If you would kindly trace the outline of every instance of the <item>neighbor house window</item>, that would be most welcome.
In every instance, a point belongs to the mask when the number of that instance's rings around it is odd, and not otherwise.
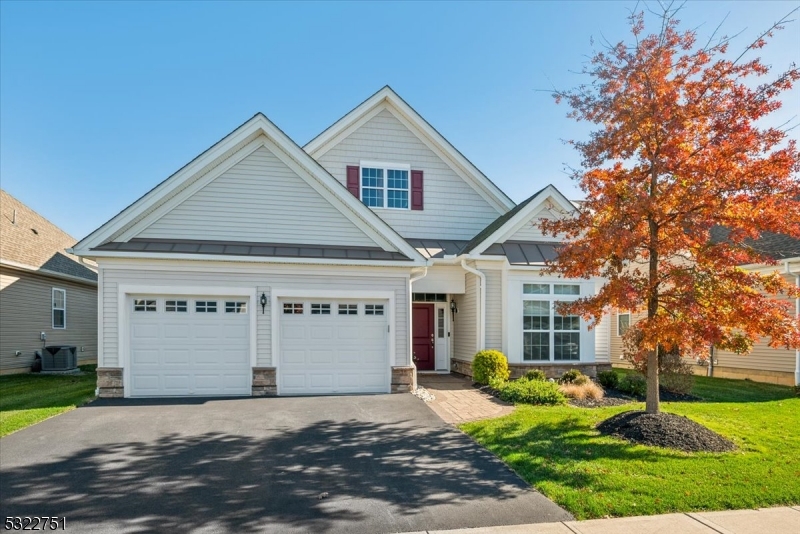
[[[361,198],[365,205],[372,207],[400,209],[409,209],[409,169],[387,164],[363,164],[361,168],[360,182],[361,186]]]
[[[556,309],[560,302],[576,300],[580,295],[580,284],[571,284],[525,283],[522,288],[523,304],[522,330],[523,334],[523,361],[580,361],[581,319],[576,315],[560,315]]]
[[[247,303],[238,301],[225,301],[225,313],[232,313],[243,314],[247,313]]]
[[[134,299],[134,312],[157,312],[157,303],[155,299]]]
[[[188,302],[185,300],[166,300],[165,305],[165,312],[188,312]]]
[[[303,303],[283,303],[283,314],[303,314]]]
[[[195,305],[195,309],[196,313],[217,313],[217,301],[196,301]]]
[[[66,291],[62,289],[52,288],[52,328],[57,329],[62,329],[66,328]]]
[[[618,336],[623,336],[627,332],[630,327],[630,322],[631,318],[630,313],[618,313],[617,318],[617,330]]]
[[[338,304],[338,315],[358,315],[358,304]]]

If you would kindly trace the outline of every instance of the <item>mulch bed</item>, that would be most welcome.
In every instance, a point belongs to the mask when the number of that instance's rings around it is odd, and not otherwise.
[[[628,411],[616,415],[598,424],[597,429],[603,434],[620,438],[635,443],[668,448],[691,452],[728,452],[736,449],[735,444],[707,428],[685,417],[668,413],[649,414],[642,411]]]

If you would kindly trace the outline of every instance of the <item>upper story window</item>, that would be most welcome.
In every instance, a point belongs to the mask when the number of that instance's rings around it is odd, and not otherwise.
[[[361,198],[365,205],[372,207],[398,209],[409,209],[410,185],[409,175],[410,167],[402,165],[362,163],[360,174]]]

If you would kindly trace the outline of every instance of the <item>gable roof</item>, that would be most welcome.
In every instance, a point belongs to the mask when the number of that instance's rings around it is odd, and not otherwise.
[[[315,159],[319,158],[344,138],[388,106],[401,118],[417,137],[445,161],[463,179],[500,212],[512,209],[515,205],[513,201],[445,138],[387,84],[306,144],[303,149]]]
[[[126,242],[136,237],[137,233],[182,201],[200,179],[210,181],[240,159],[268,142],[274,147],[280,150],[287,163],[311,185],[327,198],[336,208],[386,251],[397,252],[419,264],[423,264],[426,260],[394,230],[366,206],[348,192],[346,188],[333,177],[262,113],[258,113],[107,222],[73,247],[77,255],[94,257],[105,256],[125,256],[158,253],[154,251],[120,251],[109,247],[99,248],[111,242]]]
[[[800,257],[800,240],[784,234],[779,234],[768,232],[763,232],[758,240],[744,239],[743,246],[752,248],[757,252],[775,260],[782,260]],[[727,241],[730,229],[720,226],[716,226],[711,229],[710,236],[711,243],[719,243]]]
[[[513,232],[516,226],[527,221],[546,199],[553,198],[566,210],[574,210],[575,206],[554,186],[550,184],[537,192],[522,202],[509,212],[499,217],[471,240],[462,250],[461,254],[485,254],[491,246],[505,241]]]
[[[97,282],[97,273],[93,270],[80,262],[79,258],[66,252],[66,249],[72,246],[76,240],[68,234],[4,190],[0,190],[0,208],[2,212],[0,219],[0,261],[5,265],[43,274],[58,276],[92,282]]]

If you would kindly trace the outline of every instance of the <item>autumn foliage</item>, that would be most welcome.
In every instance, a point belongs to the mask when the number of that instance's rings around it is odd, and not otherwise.
[[[673,11],[658,19],[659,31],[645,36],[643,14],[631,15],[632,42],[610,45],[594,56],[585,71],[593,83],[554,93],[557,101],[564,101],[572,108],[569,117],[596,125],[588,140],[571,142],[582,156],[581,168],[573,173],[586,198],[573,217],[542,222],[544,232],[567,237],[558,259],[549,269],[566,277],[602,277],[606,282],[598,294],[564,306],[588,319],[598,319],[610,307],[647,313],[636,326],[642,349],[648,353],[648,411],[658,411],[657,347],[692,352],[707,350],[710,345],[745,354],[760,337],[766,337],[772,347],[800,347],[800,329],[791,303],[770,298],[775,293],[798,297],[799,291],[777,272],[751,272],[739,267],[748,264],[776,264],[775,260],[761,252],[754,243],[764,233],[783,234],[800,239],[800,156],[795,142],[779,127],[764,127],[761,120],[782,106],[780,98],[800,77],[797,67],[771,76],[769,67],[757,59],[746,58],[766,45],[779,23],[750,45],[739,58],[728,57],[729,39],[721,38],[700,46],[696,31],[682,31]],[[712,230],[724,229],[725,239],[712,239]]]

